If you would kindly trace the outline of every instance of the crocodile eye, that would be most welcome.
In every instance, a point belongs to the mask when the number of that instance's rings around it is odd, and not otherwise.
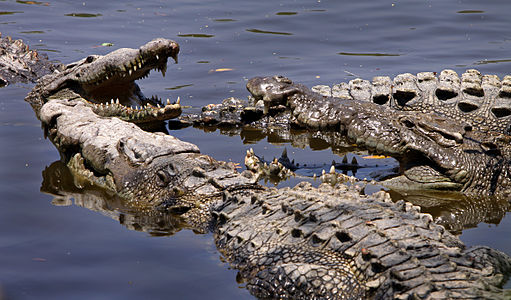
[[[87,62],[85,63],[90,63],[94,61],[95,57],[94,59],[94,56],[88,56],[85,61]]]
[[[401,120],[401,123],[407,127],[407,128],[411,128],[415,127],[415,123],[412,121],[408,119],[405,119]]]
[[[169,183],[171,178],[169,174],[163,170],[158,170],[156,174],[158,178],[158,183],[157,181],[158,186],[163,187],[167,186]]]
[[[168,164],[168,165],[164,167],[156,172],[157,181],[158,186],[163,187],[167,186],[172,180],[176,174],[175,168],[172,164]]]

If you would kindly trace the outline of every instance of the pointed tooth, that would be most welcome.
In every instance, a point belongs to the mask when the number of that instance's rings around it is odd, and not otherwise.
[[[335,174],[335,168],[333,164],[330,169],[330,173],[333,174]]]
[[[119,102],[119,98],[116,99],[116,104],[117,104],[121,103]]]
[[[165,76],[166,71],[167,73],[167,65],[163,65],[163,68],[161,68],[161,73],[163,76],[164,78]]]
[[[157,104],[157,108],[161,108],[160,104],[158,102]]]
[[[112,98],[111,100],[111,104],[114,104],[114,100]]]
[[[132,73],[132,69],[129,70],[129,74],[131,77]]]
[[[136,71],[137,70],[137,66],[136,63],[133,67],[133,70]]]
[[[140,61],[138,64],[139,69],[140,68],[142,68],[142,63]]]
[[[157,55],[156,54],[156,59],[159,60],[159,56]]]
[[[180,98],[179,95],[176,101],[176,104],[180,104]]]
[[[170,101],[167,97],[167,105],[170,105]]]

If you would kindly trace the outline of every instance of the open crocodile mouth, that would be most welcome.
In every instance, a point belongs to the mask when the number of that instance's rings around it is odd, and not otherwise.
[[[470,126],[462,124],[449,123],[449,120],[432,115],[422,115],[421,119],[405,116],[398,117],[398,122],[403,125],[402,143],[406,149],[400,160],[400,172],[395,177],[385,181],[384,185],[396,189],[423,189],[438,190],[459,191],[463,189],[465,184],[470,180],[468,171],[460,164],[454,161],[453,155],[455,151],[454,148],[462,147],[462,144],[470,141],[464,141],[464,137],[466,133],[472,130]],[[405,130],[409,130],[408,134]]]
[[[76,68],[71,79],[67,82],[67,86],[77,93],[90,104],[96,114],[110,117],[115,116],[130,122],[141,123],[159,121],[170,119],[179,116],[181,112],[179,97],[173,104],[168,98],[165,102],[156,97],[146,98],[135,81],[147,77],[152,70],[158,70],[165,76],[168,57],[173,58],[177,64],[177,55],[179,51],[179,45],[174,41],[160,38],[152,41],[137,49],[122,48],[103,56],[90,56],[76,64],[68,65],[67,69]]]

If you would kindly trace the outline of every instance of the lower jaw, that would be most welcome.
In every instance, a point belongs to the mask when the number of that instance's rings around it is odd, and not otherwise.
[[[380,184],[388,188],[395,190],[424,190],[447,191],[461,191],[462,185],[458,183],[445,181],[431,182],[420,182],[412,180],[403,175],[395,177],[382,181]]]

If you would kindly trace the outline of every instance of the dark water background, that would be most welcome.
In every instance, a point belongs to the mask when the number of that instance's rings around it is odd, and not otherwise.
[[[22,39],[54,60],[69,63],[90,54],[103,54],[120,47],[137,47],[155,37],[173,38],[182,45],[178,65],[170,65],[165,79],[157,72],[140,83],[145,94],[174,99],[180,95],[183,104],[192,106],[186,111],[196,111],[205,104],[216,103],[229,96],[246,98],[245,81],[252,76],[282,74],[307,85],[332,84],[353,79],[354,75],[367,79],[377,75],[394,75],[405,72],[438,71],[448,68],[461,72],[472,67],[502,77],[511,72],[511,3],[507,0],[495,1],[152,1],[9,1],[0,1],[0,32]],[[236,272],[221,262],[210,235],[199,235],[185,229],[172,236],[152,236],[142,231],[129,230],[111,218],[78,206],[52,206],[53,196],[41,193],[42,171],[60,157],[50,141],[44,139],[40,124],[23,98],[33,85],[19,84],[0,89],[0,291],[0,298],[13,299],[246,299],[253,298],[235,280]],[[263,140],[253,145],[245,145],[240,138],[189,128],[172,133],[181,138],[198,144],[203,152],[221,160],[241,161],[248,146],[268,157],[279,155],[285,145],[275,145]],[[506,216],[498,225],[479,224],[476,228],[465,230],[461,237],[468,245],[483,244],[511,253],[511,220]],[[287,145],[289,151],[297,161],[316,163],[330,162],[335,157],[330,150],[295,149]],[[105,42],[115,44],[111,47],[99,46]]]

